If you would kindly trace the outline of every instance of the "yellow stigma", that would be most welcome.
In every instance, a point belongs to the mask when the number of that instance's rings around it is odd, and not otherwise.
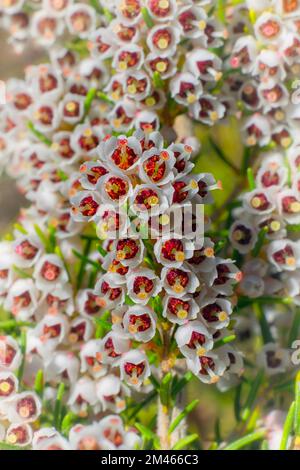
[[[296,201],[292,203],[290,207],[293,213],[294,212],[299,212],[300,210],[300,202],[298,201]]]
[[[208,249],[207,247],[204,251],[204,255],[207,257],[212,257],[214,256],[214,252],[213,248],[208,247]]]
[[[116,254],[116,259],[120,261],[120,260],[124,260],[126,255],[125,256],[125,252],[122,250],[118,250]]]
[[[222,322],[227,320],[228,316],[226,312],[225,311],[221,311],[218,315],[219,320]]]
[[[134,385],[137,385],[138,383],[139,382],[137,377],[134,377],[130,378],[130,383]]]
[[[163,9],[167,9],[169,6],[169,1],[167,0],[160,0],[158,5],[159,7],[159,8]]]
[[[191,180],[189,183],[190,188],[194,190],[198,189],[198,182],[195,180]]]
[[[293,257],[287,257],[286,260],[286,265],[290,266],[294,266],[296,262],[295,258]]]
[[[183,262],[185,260],[185,256],[184,252],[180,251],[176,252],[175,256],[175,260],[179,262]]]
[[[204,347],[199,347],[197,350],[197,356],[200,357],[205,355],[207,351],[206,350]]]
[[[145,300],[148,296],[146,292],[139,292],[137,295],[138,298],[142,300]]]
[[[150,206],[154,206],[158,204],[159,200],[157,196],[152,196],[148,198],[148,203]]]
[[[111,98],[115,101],[117,101],[119,98],[119,92],[115,91],[112,93],[111,94]]]
[[[252,146],[256,145],[257,141],[255,137],[256,136],[249,136],[246,141],[247,145]]]
[[[91,137],[93,133],[91,129],[89,128],[88,128],[83,132],[85,133],[83,133],[85,137]]]
[[[177,316],[178,318],[183,320],[184,319],[188,316],[188,312],[186,310],[182,309],[177,312]]]
[[[211,113],[210,111],[210,119],[214,122],[218,120],[218,113],[216,111],[212,111]]]
[[[187,102],[190,104],[193,104],[197,99],[196,95],[192,94],[189,94],[187,98]]]
[[[20,407],[19,411],[19,415],[23,418],[28,418],[30,414],[30,411],[28,407],[24,406],[22,407]]]
[[[113,122],[113,124],[115,128],[119,128],[121,125],[121,120],[119,119],[114,119]]]
[[[280,228],[281,226],[279,221],[275,220],[271,222],[270,227],[272,231],[277,232],[279,229],[280,231]]]
[[[17,441],[17,435],[15,433],[11,433],[7,436],[6,441],[11,444],[15,444]]]
[[[7,382],[5,381],[1,383],[0,386],[0,391],[4,393],[5,393],[9,392],[10,388],[10,384]]]
[[[150,96],[151,97],[147,97],[145,102],[147,106],[151,107],[155,105],[156,102],[154,97]]]
[[[253,208],[259,208],[261,204],[260,198],[259,197],[255,197],[251,200],[251,204]]]
[[[78,338],[78,335],[75,333],[71,333],[68,338],[70,343],[74,343],[73,344],[77,342]]]
[[[214,384],[218,382],[219,380],[219,376],[213,376],[210,381],[211,384]]]
[[[133,84],[132,84],[128,86],[127,89],[127,90],[129,94],[135,94],[137,91],[137,89],[135,85]]]
[[[133,334],[137,333],[137,329],[136,325],[129,325],[128,330],[131,334]]]
[[[279,111],[279,110],[275,112],[275,119],[278,121],[283,121],[285,117],[285,113],[283,111]]]
[[[160,38],[162,39],[159,39],[157,44],[158,44],[159,49],[166,49],[168,46],[168,41],[164,38]]]
[[[119,69],[123,71],[125,71],[127,68],[127,63],[125,61],[121,61],[120,63],[119,61]]]
[[[73,102],[68,102],[66,105],[66,110],[69,112],[74,112],[76,109],[76,104]]]
[[[167,214],[163,214],[161,215],[159,220],[161,225],[163,226],[168,224],[170,222],[170,218]]]
[[[184,289],[180,284],[175,284],[173,287],[173,291],[177,293],[181,293]]]
[[[165,72],[167,68],[167,64],[165,62],[161,61],[156,64],[156,70],[161,73]]]
[[[291,138],[290,137],[286,137],[282,139],[281,138],[281,143],[282,147],[286,148],[290,146],[291,142]]]
[[[204,20],[200,20],[198,23],[198,26],[201,31],[205,30],[207,24],[206,23]]]
[[[241,230],[236,230],[233,234],[233,238],[235,241],[239,241],[242,240],[243,236],[243,234]]]

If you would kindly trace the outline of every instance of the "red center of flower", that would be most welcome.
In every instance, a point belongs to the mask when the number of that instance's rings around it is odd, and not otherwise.
[[[9,270],[7,269],[1,269],[0,272],[0,279],[3,280],[8,278],[8,276]]]
[[[86,151],[90,151],[97,147],[99,144],[99,140],[97,136],[95,134],[91,133],[86,133],[85,135],[81,135],[78,141],[81,148]]]
[[[279,184],[279,177],[278,173],[269,171],[266,171],[263,175],[262,174],[261,181],[264,186],[264,187],[268,187]]]
[[[87,299],[85,302],[84,306],[84,310],[87,314],[92,315],[97,314],[100,310],[99,306],[97,303],[97,301],[98,297],[92,293],[90,291],[87,295]]]
[[[152,182],[156,183],[162,180],[165,174],[166,169],[166,165],[164,161],[161,160],[159,155],[153,155],[153,156],[149,158],[144,162],[143,166],[144,170],[149,178],[150,178]]]
[[[6,377],[8,378],[0,379],[0,397],[7,397],[11,395],[15,388],[14,382],[10,377]]]
[[[137,161],[138,157],[132,148],[131,148],[127,145],[122,143],[121,142],[113,153],[111,157],[115,164],[122,170],[127,170]]]
[[[142,291],[147,293],[147,294],[151,292],[153,289],[154,285],[153,280],[150,279],[144,276],[137,276],[134,281],[133,288],[133,290],[135,294],[139,294]]]
[[[188,10],[183,12],[178,16],[178,20],[181,25],[182,26],[185,33],[189,32],[195,29],[195,25],[192,23],[197,20],[194,14],[191,10]]]
[[[51,338],[51,339],[59,337],[59,336],[61,333],[61,324],[56,324],[52,325],[45,325],[43,329],[43,336],[44,334],[47,338]]]
[[[138,378],[143,373],[145,369],[145,365],[144,362],[138,363],[140,364],[135,364],[128,362],[126,362],[124,366],[125,371],[127,375],[131,376],[135,373]]]
[[[0,348],[0,364],[2,364],[6,366],[10,366],[10,365],[13,361],[16,355],[16,351],[13,347],[8,344],[5,344],[3,349],[3,347]]]
[[[216,314],[223,310],[221,308],[218,304],[211,304],[206,306],[201,310],[202,314],[206,321],[210,322],[214,322],[219,320],[218,316]]]
[[[80,322],[82,323],[78,323],[75,327],[74,325],[70,330],[70,336],[74,337],[78,340],[76,341],[83,341],[86,329],[86,323],[84,322]]]
[[[159,203],[159,199],[156,192],[153,189],[149,188],[144,188],[139,191],[136,196],[134,202],[140,209],[144,209],[148,210],[152,208],[151,207],[155,206]]]
[[[179,252],[183,252],[183,249],[184,250],[182,241],[178,239],[173,239],[166,241],[163,243],[161,251],[164,258],[170,261],[176,261],[176,254]]]
[[[172,287],[176,284],[178,284],[184,288],[188,285],[189,279],[188,273],[179,269],[170,269],[168,272],[166,277],[168,284]]]
[[[137,254],[139,249],[137,244],[135,240],[131,239],[122,239],[124,240],[119,240],[117,244],[117,251],[122,253],[122,257],[124,257],[124,259],[133,259]]]
[[[26,418],[27,419],[32,417],[37,413],[37,409],[35,401],[32,397],[25,397],[23,398],[17,402],[17,404],[16,408],[18,413],[22,418]]]
[[[191,335],[189,343],[186,345],[191,349],[197,349],[198,344],[203,345],[205,342],[205,335],[195,331],[193,331]]]
[[[14,105],[17,109],[21,111],[26,109],[31,105],[32,101],[31,97],[28,95],[24,93],[19,93],[14,96]]]
[[[46,280],[51,282],[57,280],[59,276],[61,271],[60,267],[48,261],[45,261],[43,265],[41,271],[41,276]]]
[[[109,298],[112,302],[113,301],[117,299],[121,294],[122,290],[119,288],[114,288],[110,287],[108,283],[105,281],[103,281],[101,286],[101,290],[102,294],[106,295],[108,292]]]
[[[209,368],[212,370],[214,370],[215,366],[215,364],[212,358],[204,356],[200,356],[199,359],[201,369],[200,369],[199,373],[203,375],[208,375],[207,368]]]
[[[150,316],[146,313],[145,314],[139,315],[130,315],[129,320],[130,324],[135,326],[138,332],[143,332],[147,330],[151,327],[151,320]]]
[[[32,260],[36,255],[38,251],[38,248],[30,243],[28,240],[25,240],[15,247],[15,251],[18,255],[27,260]]]
[[[106,342],[105,343],[104,347],[107,352],[108,352],[108,356],[114,358],[119,357],[122,355],[117,353],[116,353],[114,349],[114,346],[112,338],[108,338]]]
[[[128,185],[127,181],[126,181],[119,177],[113,176],[115,177],[111,177],[106,181],[105,186],[105,190],[109,197],[113,200],[118,200],[125,196],[126,196],[127,193],[129,188]]]
[[[90,217],[95,215],[98,209],[99,205],[92,197],[93,196],[88,196],[84,198],[83,198],[80,203],[79,205],[80,211],[84,216],[88,216]]]
[[[39,79],[39,87],[42,93],[50,92],[56,88],[58,84],[57,79],[54,75],[50,74],[44,74],[46,75],[42,75]]]
[[[279,264],[286,264],[286,261],[289,259],[294,259],[294,254],[293,250],[291,246],[287,245],[286,247],[280,250],[279,250],[273,254],[273,259]]]
[[[86,12],[82,11],[78,11],[71,15],[71,21],[73,28],[77,31],[75,32],[79,33],[83,32],[89,29],[91,22],[91,17]]]
[[[184,201],[187,197],[188,195],[188,191],[183,191],[183,187],[184,189],[186,187],[186,183],[183,181],[175,181],[172,185],[174,189],[173,198],[173,203],[180,203]]]
[[[51,125],[53,120],[54,115],[53,110],[51,107],[44,105],[46,106],[42,106],[39,108],[37,116],[38,116],[38,121],[44,125]]]
[[[259,28],[260,31],[262,35],[269,39],[276,37],[280,31],[280,24],[276,21],[271,19],[266,22],[262,24]]]
[[[190,311],[190,307],[189,303],[184,301],[180,299],[174,298],[170,298],[168,302],[168,309],[170,312],[172,314],[176,316],[177,316],[179,311],[186,311],[187,313]]]

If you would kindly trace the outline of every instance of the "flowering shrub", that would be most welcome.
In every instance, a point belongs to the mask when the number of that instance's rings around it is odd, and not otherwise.
[[[0,448],[27,448],[35,450],[198,449],[202,443],[190,424],[203,389],[208,395],[225,393],[234,398],[237,424],[231,436],[221,436],[219,427],[207,447],[222,449],[257,448],[297,448],[299,441],[298,404],[300,393],[297,375],[295,401],[288,407],[297,363],[291,354],[299,331],[300,213],[297,125],[298,108],[291,83],[298,70],[298,2],[277,1],[228,3],[211,1],[139,0],[77,2],[50,0],[40,2],[0,0],[1,23],[17,53],[33,41],[44,48],[48,59],[40,65],[27,65],[23,80],[12,78],[6,81],[6,102],[0,109],[1,168],[14,180],[27,201],[11,231],[0,243],[0,300],[1,304],[0,371]],[[233,133],[233,119],[244,144],[242,163],[229,156],[213,134],[225,123]],[[233,185],[226,176],[222,182],[212,174],[219,168],[203,160],[208,148],[237,179]],[[228,196],[223,205],[211,197],[222,189]]]

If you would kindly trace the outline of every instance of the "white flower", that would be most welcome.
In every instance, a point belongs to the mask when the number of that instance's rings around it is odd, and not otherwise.
[[[186,295],[186,296],[177,297],[165,296],[163,300],[163,304],[164,308],[163,312],[163,316],[167,318],[170,322],[175,323],[181,325],[185,324],[187,321],[196,319],[199,311],[199,307],[195,301],[191,296]]]
[[[211,384],[216,383],[220,380],[220,377],[224,374],[227,365],[226,362],[221,360],[219,356],[215,354],[209,353],[204,356],[200,356],[195,359],[187,359],[187,365],[192,371],[202,382]]]
[[[200,284],[199,280],[195,274],[191,271],[187,269],[183,268],[172,268],[164,267],[161,272],[161,278],[162,284],[167,293],[175,297],[181,297],[189,293],[194,293],[198,288]]]
[[[99,399],[102,405],[104,411],[110,410],[111,412],[118,413],[122,412],[126,408],[126,403],[125,399],[130,393],[128,387],[125,386],[117,376],[110,374],[98,380],[96,387],[96,392]]]
[[[207,352],[213,348],[213,340],[212,336],[209,332],[205,325],[199,321],[191,321],[181,326],[176,330],[175,337],[177,344],[180,350],[185,357],[189,359],[195,359],[199,357],[205,356]]]
[[[268,375],[275,375],[279,373],[285,373],[290,363],[290,359],[289,352],[278,345],[274,343],[269,343],[264,345],[258,356],[257,361],[259,366],[263,367]]]
[[[65,13],[66,15],[65,20],[70,33],[75,35],[83,39],[88,37],[91,32],[95,30],[96,22],[95,11],[91,6],[81,3],[77,3],[74,5],[72,5],[67,8]]]
[[[5,401],[5,408],[3,408],[1,403],[1,411],[4,412],[7,420],[14,424],[23,423],[27,423],[35,421],[39,416],[41,412],[42,406],[41,402],[38,396],[35,393],[26,391],[21,393],[17,394],[13,397]]]
[[[125,381],[129,385],[137,389],[139,389],[144,381],[144,380],[148,378],[150,374],[150,369],[147,357],[143,351],[136,350],[132,350],[124,354],[120,360],[120,367],[121,379]]]
[[[17,341],[13,337],[9,336],[0,336],[0,371],[13,371],[17,370],[21,363],[22,359],[22,354],[20,350]]]
[[[95,412],[100,409],[100,405],[96,403],[98,401],[96,393],[96,383],[91,378],[87,377],[83,377],[76,381],[73,385],[68,401],[68,405],[73,412],[80,416],[85,417],[87,416],[89,406],[92,406]]]
[[[62,260],[57,255],[53,254],[44,254],[39,260],[36,264],[34,270],[33,276],[36,282],[36,287],[45,292],[50,292],[51,290],[59,287],[68,281],[68,276],[66,271]]]
[[[30,318],[35,314],[38,304],[39,296],[39,292],[34,283],[32,279],[18,279],[11,287],[5,300],[4,305],[5,309],[10,312],[18,318],[22,320],[26,320]]]
[[[52,356],[47,366],[45,375],[47,380],[54,381],[58,383],[62,381],[67,381],[67,383],[73,384],[77,381],[79,373],[79,368],[80,366],[78,358],[76,357],[74,353],[65,351],[56,351]]]
[[[149,302],[150,298],[154,298],[158,295],[162,288],[160,280],[152,270],[143,268],[143,269],[132,270],[127,277],[126,281],[127,285],[127,291],[129,296],[134,302],[138,304],[145,305]]]
[[[129,333],[130,337],[140,342],[148,342],[154,337],[156,330],[156,326],[157,318],[155,313],[148,307],[137,305],[135,306],[129,307],[123,317],[123,327],[125,331]]]

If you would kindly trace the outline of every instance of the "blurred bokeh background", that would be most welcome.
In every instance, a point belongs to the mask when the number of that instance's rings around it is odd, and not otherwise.
[[[16,54],[12,47],[8,44],[6,36],[3,32],[0,31],[0,80],[5,81],[10,78],[22,78],[26,65],[39,62],[44,58],[41,50],[32,45],[26,48],[22,54]],[[5,175],[0,175],[0,234],[3,235],[18,214],[20,207],[25,206],[26,202],[22,196],[17,190],[15,184]]]

